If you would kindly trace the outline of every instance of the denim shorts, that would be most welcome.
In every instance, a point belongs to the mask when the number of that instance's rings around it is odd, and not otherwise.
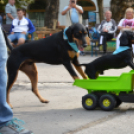
[[[26,40],[26,35],[19,32],[15,32],[14,34],[10,34],[8,37],[8,40],[9,38],[11,42],[15,41],[16,40],[20,40],[18,39],[22,38]]]

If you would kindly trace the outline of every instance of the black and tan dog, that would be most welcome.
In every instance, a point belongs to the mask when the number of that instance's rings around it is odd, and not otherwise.
[[[76,44],[84,47],[87,45],[86,42],[85,38],[87,34],[87,31],[83,25],[79,24],[76,24],[71,26],[67,29],[66,34],[68,38],[68,40],[64,40],[63,37],[63,31],[62,31],[44,39],[41,39],[37,41],[33,41],[22,45],[12,50],[10,57],[8,58],[7,65],[8,80],[7,89],[7,100],[8,104],[12,107],[10,103],[9,98],[10,91],[13,85],[17,78],[18,71],[20,70],[23,72],[30,78],[32,86],[32,90],[34,94],[38,97],[40,101],[44,103],[48,103],[48,100],[44,99],[39,93],[37,86],[38,79],[37,72],[37,68],[35,64],[36,63],[44,63],[56,65],[63,64],[73,78],[74,79],[78,79],[78,77],[73,68],[71,64],[71,62],[72,62],[76,69],[81,75],[84,79],[88,79],[87,78],[86,74],[82,71],[81,67],[75,65],[80,63],[77,61],[78,56],[77,51],[76,53],[68,43],[68,41],[71,42],[76,42]]]
[[[120,48],[116,51],[117,53],[109,54],[98,58],[92,62],[87,64],[80,64],[80,66],[84,66],[86,67],[85,72],[88,76],[91,79],[95,79],[97,78],[99,74],[103,74],[103,71],[110,69],[118,69],[123,68],[127,66],[129,66],[134,70],[133,58],[132,51],[132,43],[134,43],[134,37],[133,32],[128,31],[124,31],[121,36],[120,39],[120,45],[123,50],[124,48],[124,51],[120,51],[119,53],[118,51]]]

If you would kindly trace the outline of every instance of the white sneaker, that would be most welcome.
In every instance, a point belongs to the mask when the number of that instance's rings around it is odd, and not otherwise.
[[[33,132],[26,129],[21,126],[22,125],[26,124],[23,122],[25,121],[20,120],[16,118],[15,118],[10,121],[5,124],[7,125],[4,125],[4,126],[0,128],[0,134],[35,134]]]

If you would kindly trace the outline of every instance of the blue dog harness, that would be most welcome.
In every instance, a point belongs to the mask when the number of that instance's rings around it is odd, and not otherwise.
[[[126,46],[120,46],[118,49],[113,52],[113,55],[115,55],[123,51],[130,49],[130,47]]]
[[[68,41],[69,44],[74,51],[78,53],[80,52],[76,44],[77,43],[72,42],[74,43],[71,43]],[[69,27],[65,28],[63,34],[63,38],[64,40],[68,40],[68,38],[66,34],[66,32],[68,28]]]

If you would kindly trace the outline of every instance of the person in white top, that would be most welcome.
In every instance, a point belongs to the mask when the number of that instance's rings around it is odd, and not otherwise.
[[[10,41],[11,42],[12,42],[13,47],[16,47],[25,43],[26,39],[26,34],[29,34],[34,32],[35,30],[35,28],[30,20],[24,16],[24,14],[23,9],[17,9],[17,12],[18,18],[15,18],[12,22],[11,33],[8,37],[8,38]],[[17,44],[13,44],[13,43],[16,39],[18,42]]]
[[[105,13],[105,17],[106,19],[102,21],[98,28],[99,29],[97,29],[100,34],[99,44],[98,47],[102,45],[103,47],[103,54],[106,54],[107,50],[107,42],[106,44],[107,41],[112,39],[114,36],[115,31],[116,33],[117,28],[116,23],[112,18],[112,12],[109,10],[108,9]],[[100,48],[95,48],[98,49]]]
[[[122,31],[127,30],[133,31],[134,29],[134,13],[133,8],[127,8],[125,14],[125,18],[121,19],[118,25],[118,30],[120,30],[120,32],[118,36],[117,35],[116,44],[116,49],[118,49],[120,45],[120,37],[122,33]],[[132,45],[133,49],[133,54],[134,52],[134,45]]]

